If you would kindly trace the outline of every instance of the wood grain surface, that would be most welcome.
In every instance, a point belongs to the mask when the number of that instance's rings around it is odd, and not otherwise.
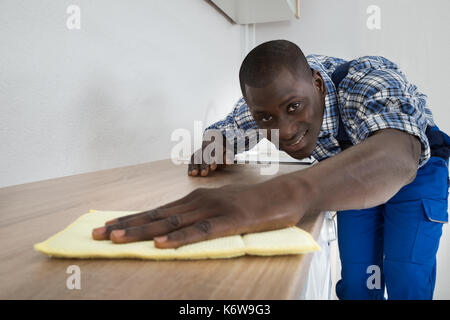
[[[8,187],[0,189],[0,299],[298,299],[303,289],[312,254],[265,257],[250,256],[228,259],[184,261],[157,261],[122,259],[115,260],[99,259],[86,260],[49,258],[34,250],[32,245],[46,239],[65,227],[90,209],[105,210],[147,210],[180,198],[198,187],[215,187],[232,183],[255,183],[275,177],[260,175],[260,164],[242,164],[232,165],[208,178],[188,177],[186,165],[174,165],[169,159],[137,165],[100,171]],[[317,239],[325,214],[317,212],[304,217],[298,225],[312,234]],[[67,275],[66,270],[69,265],[78,265],[81,270],[81,290],[69,290],[66,286]],[[298,165],[281,165],[278,175],[300,170],[306,167]]]

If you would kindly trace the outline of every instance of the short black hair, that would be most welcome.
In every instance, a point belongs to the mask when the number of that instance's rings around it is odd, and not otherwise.
[[[245,95],[245,84],[252,87],[258,88],[262,88],[270,84],[283,69],[289,71],[294,78],[308,78],[312,76],[312,71],[305,56],[301,50],[295,43],[285,40],[273,40],[261,44],[250,51],[244,59],[241,65],[239,73],[239,77],[242,94]]]

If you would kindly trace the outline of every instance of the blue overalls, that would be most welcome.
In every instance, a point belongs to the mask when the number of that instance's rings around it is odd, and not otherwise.
[[[375,207],[359,210],[347,210],[337,212],[338,232],[338,243],[342,268],[341,277],[336,286],[336,293],[339,299],[384,299],[384,289],[386,285],[388,299],[432,299],[436,276],[436,257],[443,224],[448,222],[448,206],[450,137],[436,126],[425,129],[430,144],[431,157],[425,165],[418,169],[415,180],[402,188],[390,199],[385,203]],[[339,115],[338,140],[343,151],[352,145],[346,133]],[[349,61],[336,69],[332,76],[336,89],[348,71]]]

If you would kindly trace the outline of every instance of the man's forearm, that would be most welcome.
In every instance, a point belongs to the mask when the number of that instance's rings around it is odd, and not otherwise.
[[[338,155],[325,160],[309,168],[283,176],[290,188],[300,190],[295,196],[301,201],[307,201],[309,210],[328,210],[332,211],[369,208],[384,203],[397,193],[403,186],[413,181],[416,174],[421,148],[419,140],[415,137],[406,133],[393,129],[388,129],[379,131],[361,143],[342,152]],[[299,184],[304,184],[305,188],[299,188]]]

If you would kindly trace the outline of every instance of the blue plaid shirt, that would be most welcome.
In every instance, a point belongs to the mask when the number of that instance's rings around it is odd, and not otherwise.
[[[434,126],[433,116],[431,112],[426,106],[426,96],[418,91],[416,86],[410,83],[396,64],[380,56],[365,56],[354,60],[350,65],[349,72],[336,89],[330,77],[337,65],[347,62],[342,59],[320,55],[308,55],[307,59],[310,67],[320,72],[325,82],[327,90],[322,126],[312,156],[319,161],[329,158],[342,151],[336,138],[338,131],[338,118],[337,113],[339,111],[347,134],[353,144],[357,144],[364,140],[372,133],[381,129],[392,128],[407,132],[419,138],[421,145],[421,153],[419,168],[425,164],[430,157],[430,146],[425,132],[427,125]],[[234,138],[243,141],[239,144],[245,148],[237,148],[238,153],[252,148],[260,138],[256,130],[251,130],[244,133],[248,129],[259,129],[243,97],[241,97],[226,118],[206,128],[205,132],[210,129],[219,129],[227,139]],[[243,140],[252,134],[258,138]]]

